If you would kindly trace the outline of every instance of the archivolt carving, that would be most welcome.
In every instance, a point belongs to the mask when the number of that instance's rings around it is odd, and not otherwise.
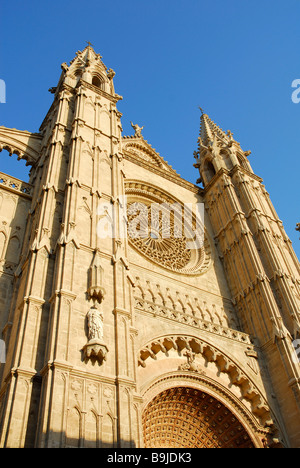
[[[254,448],[254,444],[244,426],[236,416],[222,403],[207,393],[195,388],[181,387],[176,386],[165,390],[154,398],[148,405],[143,414],[144,437],[146,448],[159,448],[163,447],[182,448]]]
[[[158,338],[150,342],[139,351],[138,366],[146,367],[146,362],[148,358],[157,359],[157,355],[161,352],[168,357],[168,352],[173,349],[181,355],[187,350],[196,354],[200,354],[209,362],[215,362],[219,372],[228,374],[232,384],[240,387],[243,398],[251,402],[252,411],[262,422],[266,426],[272,426],[273,422],[268,404],[256,385],[232,359],[210,344],[197,338],[191,336],[177,335],[170,335]]]
[[[142,159],[143,160],[155,165],[161,168],[165,167],[164,166],[162,158],[151,148],[146,148],[145,145],[134,141],[129,141],[128,143],[126,142],[123,148],[124,151],[129,153]]]
[[[194,446],[204,441],[200,433],[213,436],[214,430],[217,430],[215,440],[228,434],[231,441],[237,435],[236,431],[230,432],[229,421],[221,428],[219,424],[223,425],[227,418],[220,417],[217,410],[224,410],[230,413],[231,422],[239,421],[244,427],[257,448],[284,448],[283,442],[278,439],[279,433],[277,426],[261,425],[254,415],[248,410],[241,400],[221,384],[205,376],[190,372],[169,372],[157,378],[142,389],[143,403],[144,436],[151,438],[156,430],[160,432],[160,439],[164,438],[166,431],[170,432],[170,426],[175,423],[177,430],[177,437],[186,437],[186,442],[181,440],[174,443],[174,439],[167,441],[168,447],[175,447],[179,445]],[[204,418],[207,424],[212,417],[217,416],[216,420],[211,422],[206,430],[201,421],[194,421],[198,429],[203,429],[192,437],[190,424],[197,415]],[[201,393],[201,400],[208,402],[199,414],[199,405],[196,400],[188,412],[188,403],[193,403],[189,396],[196,391]],[[159,403],[157,408],[159,420],[154,420],[156,415],[150,415],[150,422],[147,414],[148,410],[158,399]],[[217,448],[224,448],[230,441],[225,438],[222,444],[217,444]],[[166,394],[172,396],[171,399],[167,398],[162,401],[160,397]],[[215,402],[215,409],[209,409],[211,403]],[[172,407],[168,404],[168,400],[176,403]],[[238,443],[238,448],[242,448],[243,443]],[[174,397],[179,392],[179,399]],[[237,432],[241,435],[241,427]],[[204,448],[212,448],[211,444]],[[149,424],[147,433],[147,419]],[[187,400],[183,395],[188,395]],[[182,424],[181,421],[188,424]]]
[[[137,158],[143,163],[148,163],[152,166],[155,166],[156,169],[165,171],[178,176],[177,172],[173,168],[153,147],[142,137],[130,136],[128,137],[124,136],[123,139],[123,149],[125,156],[130,157],[135,159]]]

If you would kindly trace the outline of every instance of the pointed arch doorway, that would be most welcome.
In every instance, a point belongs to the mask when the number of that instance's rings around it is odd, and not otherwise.
[[[255,448],[254,442],[240,420],[221,402],[204,391],[188,387],[174,387],[163,391],[154,397],[144,409],[143,416],[144,447],[149,448]]]

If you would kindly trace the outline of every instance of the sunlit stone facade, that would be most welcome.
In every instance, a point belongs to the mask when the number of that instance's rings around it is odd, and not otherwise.
[[[248,160],[249,152],[243,151],[230,132],[224,133],[203,111],[197,149],[191,162],[200,173],[198,186],[186,181],[145,141],[143,128],[133,123],[133,136],[122,136],[121,116],[116,106],[121,97],[114,91],[114,72],[105,66],[90,45],[68,65],[64,62],[58,86],[52,89],[54,100],[38,134],[0,127],[0,148],[16,154],[32,166],[29,184],[0,173],[0,329],[6,349],[6,358],[0,369],[0,447],[172,447],[227,448],[300,447],[300,368],[294,346],[299,338],[299,263],[261,179],[253,173]],[[183,209],[204,206],[204,226],[197,242],[190,245],[191,233],[197,235],[196,210],[185,224]],[[153,223],[150,215],[153,204],[162,208]],[[169,226],[165,217],[168,205],[172,207]],[[181,222],[188,228],[180,233]],[[144,236],[133,235],[144,229]]]

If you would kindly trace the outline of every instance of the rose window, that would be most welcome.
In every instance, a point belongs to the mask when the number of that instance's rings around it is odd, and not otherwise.
[[[167,200],[159,190],[159,197],[153,195],[153,189],[150,197],[146,190],[131,191],[127,190],[127,232],[129,244],[145,257],[155,263],[167,269],[177,272],[192,274],[199,274],[206,270],[210,262],[210,252],[209,243],[206,235],[204,235],[204,226],[200,229],[196,229],[196,222],[195,217],[190,213],[186,216],[187,212],[182,204],[168,198]]]

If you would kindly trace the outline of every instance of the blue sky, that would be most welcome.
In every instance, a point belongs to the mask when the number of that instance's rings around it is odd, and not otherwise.
[[[122,122],[125,135],[132,134],[131,121],[144,126],[143,137],[185,178],[195,183],[198,175],[193,165],[193,152],[196,148],[200,117],[198,106],[203,107],[210,117],[226,131],[230,129],[244,150],[252,150],[250,161],[255,172],[262,177],[273,202],[298,255],[300,257],[300,234],[295,231],[296,222],[300,222],[299,203],[300,104],[292,103],[292,82],[300,77],[300,0],[294,0],[171,0],[122,0],[58,1],[14,0],[14,2],[2,2],[0,9],[0,78],[6,81],[6,104],[0,104],[0,125],[37,132],[53,98],[47,89],[56,85],[60,75],[60,64],[72,60],[77,50],[82,50],[90,40],[96,51],[102,55],[106,66],[116,71],[115,84],[116,92],[125,98],[117,107],[123,114]],[[23,163],[1,153],[0,170],[22,178],[26,173]]]

